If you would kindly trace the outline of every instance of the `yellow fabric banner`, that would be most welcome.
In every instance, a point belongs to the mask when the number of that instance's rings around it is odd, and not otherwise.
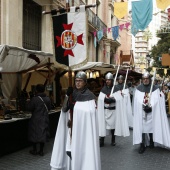
[[[156,0],[157,6],[159,9],[164,10],[170,5],[170,0]]]
[[[125,15],[126,17],[126,15],[128,12],[128,2],[114,2],[114,15],[119,19],[123,18]]]

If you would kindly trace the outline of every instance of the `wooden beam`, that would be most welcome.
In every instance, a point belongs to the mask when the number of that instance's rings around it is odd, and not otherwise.
[[[50,66],[54,64],[52,63],[47,63],[43,64],[39,66],[36,65],[26,70],[24,70],[17,73],[26,73],[30,71],[34,71],[39,68],[44,67],[48,65],[50,65]]]
[[[47,76],[46,76],[40,72],[36,70],[34,71],[36,72],[45,78],[47,78]]]
[[[26,83],[23,89],[23,90],[27,91],[26,90],[27,87],[32,74],[33,73],[29,73]]]
[[[60,10],[54,10],[56,9],[49,11],[43,11],[42,14],[49,14],[56,15],[58,11],[59,12],[61,13],[64,12],[69,12],[70,11],[70,7],[68,6],[65,7],[67,8],[58,9]],[[93,5],[85,5],[85,9],[93,7],[96,7],[96,4],[91,4]],[[76,10],[80,9],[79,5],[78,7],[77,5],[76,7],[75,11]],[[66,3],[66,5],[67,5],[67,4]]]

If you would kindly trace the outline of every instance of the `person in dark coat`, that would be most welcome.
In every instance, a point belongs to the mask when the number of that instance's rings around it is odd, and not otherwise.
[[[45,93],[44,94],[45,89],[44,85],[40,84],[39,83],[36,87],[36,94],[30,101],[27,105],[27,110],[31,112],[32,114],[32,115],[29,122],[28,133],[28,139],[33,145],[33,150],[30,150],[30,153],[34,155],[36,155],[38,154],[42,156],[44,155],[44,153],[43,151],[45,143],[49,137],[50,133],[49,128],[49,117],[48,113],[51,108],[51,102],[49,97],[47,97]],[[37,144],[40,144],[40,149],[37,153]]]

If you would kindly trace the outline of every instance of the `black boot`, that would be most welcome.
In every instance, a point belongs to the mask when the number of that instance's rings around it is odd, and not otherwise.
[[[40,144],[40,149],[38,153],[40,156],[44,156],[44,145],[45,145],[42,141]]]
[[[152,133],[149,133],[150,141],[150,146],[148,147],[153,148],[154,148],[153,135]]]
[[[104,137],[100,137],[100,147],[103,147],[104,145]]]
[[[114,146],[116,145],[115,140],[115,134],[114,136],[115,129],[112,129],[111,132],[112,136],[111,141],[111,145]]]
[[[72,158],[72,156],[70,151],[66,151],[66,153],[70,158],[71,160]]]
[[[145,144],[143,143],[141,143],[139,150],[139,154],[143,154],[145,150]]]
[[[140,154],[144,153],[145,149],[145,133],[142,133],[142,142],[139,149],[139,154]]]
[[[33,143],[33,149],[28,152],[33,155],[37,155],[37,143]]]

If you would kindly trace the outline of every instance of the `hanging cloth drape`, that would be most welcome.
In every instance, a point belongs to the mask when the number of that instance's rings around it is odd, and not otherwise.
[[[165,10],[170,4],[170,0],[156,0],[157,5],[157,9],[158,8],[162,10]]]
[[[119,26],[114,26],[116,27],[112,27],[112,36],[115,41],[118,37],[119,35]]]
[[[119,19],[120,19],[126,16],[128,12],[128,2],[114,2],[114,15]]]
[[[102,38],[103,36],[103,30],[101,30],[97,32],[97,37],[99,42]]]
[[[134,36],[135,36],[138,30],[143,30],[148,26],[152,19],[153,7],[153,1],[151,0],[143,0],[139,1],[133,1],[132,4],[132,27],[131,31]]]

